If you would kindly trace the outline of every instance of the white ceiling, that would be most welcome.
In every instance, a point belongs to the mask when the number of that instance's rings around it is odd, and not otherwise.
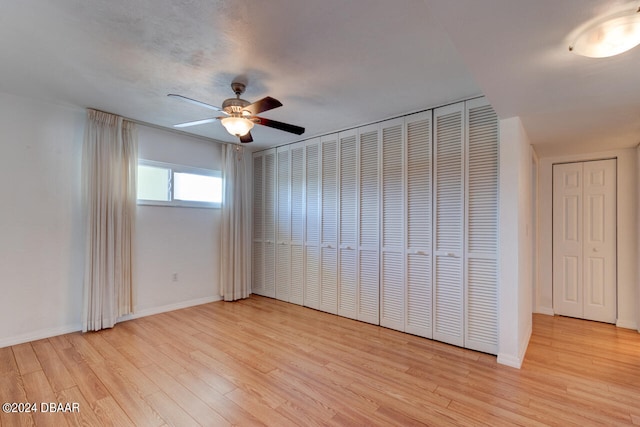
[[[239,75],[249,81],[244,98],[251,102],[268,95],[280,100],[285,106],[263,113],[264,117],[303,126],[307,131],[302,137],[259,126],[254,127],[252,149],[278,145],[439,105],[485,93],[501,118],[519,115],[539,155],[635,146],[640,140],[640,47],[617,57],[599,60],[579,57],[567,51],[569,34],[584,22],[611,9],[639,2],[604,0],[372,0],[263,1],[253,0],[55,0],[4,1],[0,18],[0,91],[66,104],[99,109],[160,126],[211,117],[211,111],[165,96],[174,92],[218,106],[233,94],[228,84]],[[195,134],[227,142],[235,141],[218,122],[184,129]]]

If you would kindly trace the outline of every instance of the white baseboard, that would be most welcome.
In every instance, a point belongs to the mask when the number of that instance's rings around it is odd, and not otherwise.
[[[622,319],[618,319],[616,323],[616,326],[622,328],[638,330],[638,326],[637,322]]]
[[[540,314],[548,315],[550,316],[554,316],[555,314],[553,308],[549,307],[547,307],[537,306],[534,312]]]
[[[80,323],[57,328],[47,328],[16,336],[0,339],[0,348],[16,345],[28,342],[35,341],[52,337],[80,331],[82,327]]]
[[[125,321],[148,316],[195,306],[223,300],[221,296],[214,296],[212,297],[206,297],[157,307],[153,307],[134,311],[134,313],[124,316],[118,319],[118,322]]]
[[[64,327],[44,329],[12,337],[0,339],[0,348],[16,345],[24,343],[80,331],[82,330],[82,326],[79,322],[78,324],[70,325]],[[139,318],[203,304],[214,302],[222,300],[221,296],[215,296],[196,299],[158,307],[154,307],[141,310],[129,315],[123,316],[117,320],[119,322]]]
[[[532,333],[532,325],[530,324],[528,331],[526,334],[526,338],[520,343],[520,347],[517,355],[499,353],[497,357],[497,362],[504,365],[519,369],[521,368]]]

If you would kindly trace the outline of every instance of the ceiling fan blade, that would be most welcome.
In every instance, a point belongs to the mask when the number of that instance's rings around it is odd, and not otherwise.
[[[268,96],[255,102],[243,108],[244,111],[248,111],[251,115],[254,115],[282,106],[281,102],[271,97]]]
[[[253,141],[252,135],[249,131],[248,133],[244,135],[239,137],[241,142],[244,143],[249,143]]]
[[[180,95],[176,94],[168,94],[167,96],[174,98],[180,99],[187,102],[206,108],[217,111],[227,114],[227,113],[222,110],[221,108],[199,101]]]
[[[203,124],[210,123],[215,121],[221,118],[222,117],[217,117],[215,118],[211,118],[194,121],[182,123],[174,125],[174,127],[179,128],[188,127]]]
[[[305,128],[285,123],[281,122],[260,117],[254,117],[256,123],[262,125],[270,127],[287,132],[293,133],[298,135],[302,135],[305,131]]]

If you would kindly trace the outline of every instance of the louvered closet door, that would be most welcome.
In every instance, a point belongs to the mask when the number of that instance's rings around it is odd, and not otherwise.
[[[380,325],[394,329],[404,331],[406,295],[404,264],[404,216],[404,154],[403,149],[404,119],[400,118],[381,123],[382,147],[381,175],[382,189],[382,197],[381,218],[382,224],[381,265],[381,284]]]
[[[467,155],[466,193],[466,274],[465,347],[497,355],[498,314],[497,294],[498,194],[498,122],[496,114],[484,97],[466,102],[466,151]]]
[[[263,230],[264,234],[264,279],[263,296],[275,297],[275,282],[276,250],[275,248],[276,232],[276,154],[275,149],[264,151],[264,226]]]
[[[304,297],[304,280],[305,276],[304,261],[304,233],[305,211],[305,143],[298,143],[290,146],[291,168],[291,194],[290,198],[291,208],[291,242],[290,246],[291,260],[290,293],[289,301],[296,304],[302,305]]]
[[[320,193],[320,143],[318,138],[307,142],[306,147],[305,170],[305,205],[306,213],[305,218],[306,222],[305,233],[305,279],[304,305],[311,308],[319,309],[320,305]]]
[[[460,103],[434,110],[434,232],[434,274],[433,278],[434,294],[434,326],[433,337],[438,340],[459,346],[464,346],[463,239],[464,217],[464,158],[463,154],[464,138],[464,103]]]
[[[291,258],[290,247],[291,231],[290,214],[291,216],[290,195],[290,185],[291,181],[290,172],[290,157],[289,146],[284,147],[279,147],[276,149],[277,163],[277,207],[276,264],[275,268],[276,274],[276,299],[288,302],[290,297],[290,280]]]
[[[357,309],[358,307],[357,319],[368,323],[379,324],[379,296],[380,292],[379,281],[379,174],[379,125],[370,125],[359,129],[359,182],[358,189],[359,211],[358,292]]]
[[[337,254],[338,226],[338,158],[338,136],[335,134],[322,137],[321,142],[321,262],[320,303],[320,309],[330,313],[337,314],[337,272],[338,258]]]
[[[357,177],[358,173],[357,166],[357,135],[356,130],[339,133],[339,206],[338,210],[339,222],[338,228],[339,232],[338,261],[339,274],[338,289],[338,315],[355,319],[357,315],[356,301],[357,297],[357,204]]]
[[[264,292],[264,248],[263,235],[264,199],[264,166],[263,168],[264,159],[262,153],[253,153],[253,225],[252,248],[252,279],[251,292],[262,296]]]
[[[412,115],[405,118],[406,128],[406,221],[406,290],[407,294],[406,317],[406,332],[432,339],[432,184],[432,111]]]

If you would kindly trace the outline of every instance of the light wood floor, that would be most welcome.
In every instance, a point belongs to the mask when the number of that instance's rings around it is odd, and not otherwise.
[[[117,324],[115,329],[86,334],[76,333],[0,349],[0,402],[79,402],[80,413],[0,414],[1,426],[22,425],[152,425],[266,425],[275,426],[298,425],[518,425],[640,425],[640,334],[614,326],[566,318],[535,315],[533,336],[521,371],[496,364],[496,357],[459,348],[262,297],[232,303],[218,302]]]

